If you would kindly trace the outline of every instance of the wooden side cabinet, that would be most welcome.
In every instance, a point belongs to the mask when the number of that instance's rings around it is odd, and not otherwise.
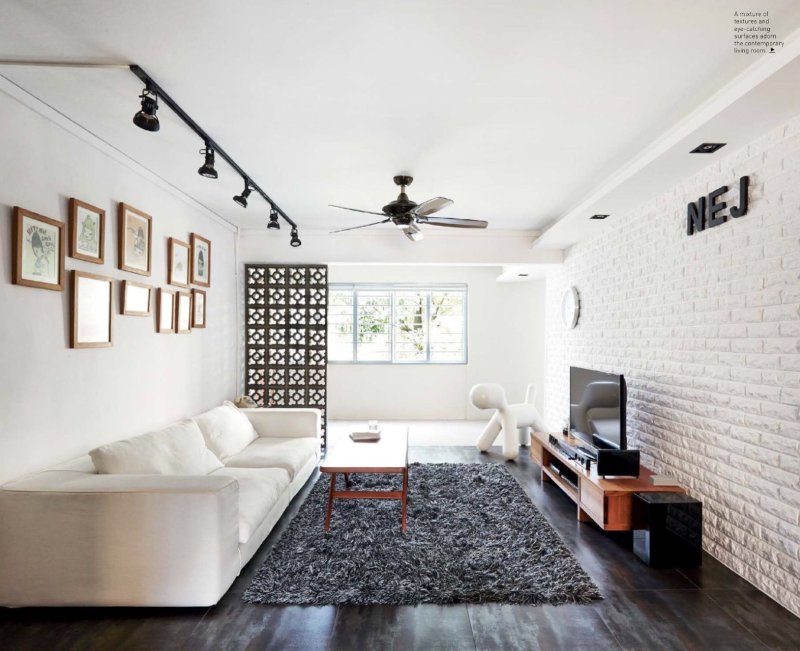
[[[597,476],[595,463],[588,472],[578,463],[570,459],[558,448],[549,443],[549,433],[535,431],[531,436],[531,457],[541,467],[541,482],[551,482],[560,488],[577,505],[577,519],[581,521],[593,521],[605,531],[632,531],[635,527],[633,508],[633,494],[646,492],[673,493],[685,493],[681,486],[653,486],[650,479],[653,473],[642,465],[639,478],[605,478]],[[558,438],[573,446],[582,445],[583,441],[557,434]]]

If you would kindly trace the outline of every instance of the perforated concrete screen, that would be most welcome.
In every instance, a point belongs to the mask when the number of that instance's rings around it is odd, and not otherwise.
[[[328,270],[326,265],[279,265],[247,264],[245,270],[245,388],[248,395],[255,399],[259,406],[272,407],[312,407],[322,410],[323,447],[326,441],[326,407]]]

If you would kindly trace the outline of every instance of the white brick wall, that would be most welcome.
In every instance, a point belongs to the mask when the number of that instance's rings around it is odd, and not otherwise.
[[[631,445],[642,450],[644,465],[678,478],[705,506],[704,546],[708,552],[800,616],[800,300],[800,116],[714,163],[679,186],[660,195],[631,214],[611,216],[604,236],[573,246],[564,264],[547,277],[547,364],[546,419],[557,426],[568,413],[568,366],[575,365],[625,374],[628,384],[628,429]],[[685,234],[686,204],[724,184],[731,187],[727,202],[738,202],[738,178],[750,175],[750,206],[748,215],[689,237]],[[569,332],[560,324],[559,311],[562,292],[573,284],[582,298],[579,326]]]

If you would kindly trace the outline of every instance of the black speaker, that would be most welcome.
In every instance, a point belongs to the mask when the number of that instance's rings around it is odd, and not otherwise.
[[[633,552],[646,564],[653,567],[694,567],[702,564],[702,503],[683,493],[635,493],[633,500],[633,512],[635,527],[633,534]]]
[[[598,476],[607,476],[638,477],[640,469],[640,454],[639,450],[628,450],[598,449],[597,454],[596,469]]]

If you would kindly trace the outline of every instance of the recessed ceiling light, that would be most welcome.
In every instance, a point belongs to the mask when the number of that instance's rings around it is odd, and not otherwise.
[[[607,218],[610,216],[607,214],[595,214],[590,217],[590,219],[595,220],[602,220]]]
[[[521,277],[527,277],[530,275],[527,273],[518,273],[518,276]]]
[[[713,153],[723,147],[728,143],[702,143],[689,153],[704,153],[708,154]]]

